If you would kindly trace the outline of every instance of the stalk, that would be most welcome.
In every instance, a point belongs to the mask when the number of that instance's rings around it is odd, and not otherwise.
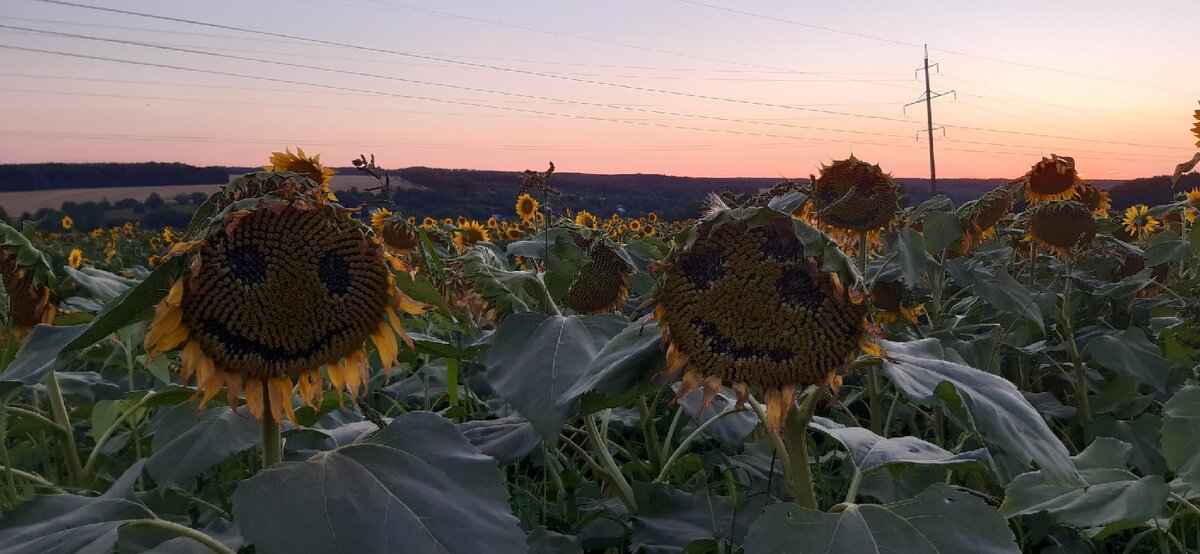
[[[1072,255],[1068,253],[1065,260],[1066,270],[1066,277],[1063,290],[1063,297],[1062,316],[1066,345],[1074,367],[1077,408],[1082,428],[1085,447],[1092,442],[1094,437],[1091,426],[1091,416],[1090,401],[1088,397],[1085,368],[1075,339],[1071,310],[1071,306],[1073,259]]]
[[[810,509],[817,510],[817,502],[814,490],[809,461],[807,439],[807,427],[812,418],[817,401],[821,395],[821,389],[813,389],[806,394],[798,408],[791,411],[783,430],[783,441],[788,451],[791,468],[789,486],[797,504]]]
[[[596,425],[593,417],[589,414],[584,416],[585,426],[590,443],[599,457],[598,464],[603,468],[611,483],[617,490],[618,495],[627,508],[633,513],[637,513],[637,504],[631,487],[613,458],[607,446],[606,437],[602,436]]]
[[[877,370],[873,363],[868,369],[868,397],[870,413],[870,429],[877,434],[881,434],[882,428],[882,400],[878,384]],[[859,236],[857,257],[859,273],[865,279],[868,254],[868,235],[864,232]]]
[[[236,552],[228,548],[212,537],[198,530],[189,527],[165,520],[155,518],[151,519],[143,519],[130,521],[122,525],[122,527],[138,526],[153,527],[173,533],[177,535],[189,538],[205,546],[214,552],[221,554],[236,554]]]
[[[683,440],[679,447],[675,450],[663,465],[661,471],[653,482],[661,482],[665,480],[671,468],[680,456],[685,453],[690,444],[696,440],[703,431],[723,417],[740,410],[737,409],[735,405],[730,405],[726,409],[710,418],[701,424]]]
[[[263,393],[264,417],[262,421],[262,466],[264,470],[282,461],[282,444],[279,423],[276,419],[276,408],[271,405],[268,383],[263,379]]]
[[[57,373],[52,371],[46,382],[46,389],[52,413],[56,424],[65,431],[62,438],[66,456],[68,478],[73,485],[80,486],[83,473],[67,409],[57,379]]]
[[[661,454],[663,448],[660,443],[652,412],[645,400],[645,395],[638,398],[638,408],[646,443],[647,454],[652,467],[657,468],[663,467]]]

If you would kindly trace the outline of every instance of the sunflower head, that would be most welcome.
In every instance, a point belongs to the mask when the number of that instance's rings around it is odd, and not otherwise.
[[[1149,208],[1143,204],[1139,204],[1130,207],[1125,210],[1122,222],[1123,228],[1125,232],[1136,240],[1142,239],[1148,236],[1156,230],[1161,224],[1159,220],[1148,214]]]
[[[1087,206],[1092,212],[1095,217],[1107,217],[1110,206],[1110,196],[1108,192],[1100,189],[1092,185],[1080,182],[1076,187],[1076,199]]]
[[[378,230],[381,230],[385,222],[392,214],[392,212],[386,208],[379,208],[372,212],[370,218],[371,222],[371,226]]]
[[[0,222],[0,273],[8,303],[7,320],[15,329],[19,339],[37,324],[53,322],[55,310],[50,301],[53,275],[49,258],[33,246],[25,236],[12,227]]]
[[[871,304],[876,310],[874,317],[878,323],[888,323],[902,320],[914,325],[925,312],[924,306],[912,301],[911,295],[900,281],[875,280],[871,288]]]
[[[474,220],[470,220],[459,225],[460,228],[454,233],[454,241],[460,253],[465,252],[468,246],[481,242],[490,242],[491,238],[487,227],[479,222]]]
[[[597,217],[585,210],[579,212],[574,219],[575,224],[586,228],[593,229],[597,228],[598,222]]]
[[[889,226],[894,220],[899,206],[900,191],[888,174],[884,173],[879,166],[860,161],[852,155],[848,159],[835,161],[831,165],[821,167],[820,176],[811,176],[813,206],[819,221],[838,229],[857,232],[875,231]]]
[[[643,226],[641,221],[637,219],[632,219],[627,224],[629,231],[636,233],[642,230]]]
[[[80,249],[75,248],[70,251],[66,261],[71,268],[76,269],[82,265],[83,259],[82,253]]]
[[[1193,134],[1197,137],[1198,140],[1196,144],[1197,147],[1200,148],[1200,110],[1195,110],[1194,115],[1196,122],[1192,130]]]
[[[1063,200],[1056,200],[1036,204],[1031,207],[1028,214],[1028,236],[1063,256],[1076,247],[1089,245],[1094,238],[1096,230],[1096,222],[1087,206],[1077,201]]]
[[[978,199],[963,204],[958,210],[957,214],[964,233],[961,250],[964,254],[975,245],[995,236],[995,227],[1012,209],[1014,202],[1013,192],[1009,188],[1001,187],[988,192]]]
[[[264,166],[265,171],[282,171],[298,173],[317,183],[328,199],[336,201],[336,197],[329,188],[329,184],[336,171],[321,165],[319,154],[311,157],[306,156],[303,150],[298,148],[296,154],[291,153],[289,147],[283,152],[273,152],[269,160],[270,165]]]
[[[1044,158],[1033,166],[1020,180],[1025,186],[1025,199],[1031,203],[1044,201],[1074,198],[1077,192],[1076,185],[1082,183],[1076,170],[1073,158],[1067,157],[1062,157],[1052,154],[1050,158]]]
[[[539,202],[527,193],[519,196],[515,207],[517,215],[525,222],[532,221],[539,208]]]
[[[523,235],[522,231],[519,227],[511,226],[506,228],[504,232],[507,239],[511,241],[515,241],[520,239]]]
[[[658,218],[658,216],[653,212],[652,212],[648,214],[647,213],[646,220],[648,223],[653,224],[657,222]]]
[[[61,219],[60,223],[62,228],[68,230],[73,228],[74,224],[73,219],[68,215],[64,215]]]
[[[691,230],[690,237],[673,252],[665,273],[656,312],[668,344],[667,371],[685,370],[677,399],[701,386],[706,405],[725,382],[737,390],[740,404],[752,388],[764,391],[770,428],[779,429],[792,405],[797,388],[818,385],[836,387],[865,336],[867,307],[842,284],[842,276],[821,270],[820,257],[838,251],[819,231],[805,235],[821,237],[824,247],[812,242],[812,253],[798,237],[791,216],[766,209],[720,211]]]
[[[591,314],[614,311],[622,308],[628,295],[628,276],[629,268],[615,251],[613,246],[601,237],[585,238],[581,235],[572,233],[576,245],[585,250],[590,260],[578,272],[563,299],[564,304],[581,314]]]
[[[367,227],[350,216],[353,211],[325,201],[316,182],[303,177],[290,177],[292,188],[272,188],[268,184],[247,181],[275,179],[280,174],[258,173],[237,179],[217,194],[243,196],[238,202],[220,199],[226,207],[203,222],[195,240],[177,243],[167,255],[189,258],[176,266],[188,268],[159,303],[145,339],[145,349],[152,355],[182,347],[182,374],[185,384],[194,375],[203,394],[202,405],[225,387],[232,403],[243,389],[252,414],[261,420],[265,414],[278,422],[280,409],[294,421],[291,400],[293,387],[298,384],[301,398],[315,408],[323,384],[322,367],[336,388],[344,387],[355,395],[366,378],[367,358],[364,342],[371,339],[386,369],[394,364],[398,350],[397,336],[410,344],[397,312],[420,313],[425,308],[398,291],[388,270],[382,248],[371,240]],[[271,191],[249,198],[243,193],[250,189]]]

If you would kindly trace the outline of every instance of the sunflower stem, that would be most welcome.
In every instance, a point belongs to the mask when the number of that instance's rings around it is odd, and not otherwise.
[[[264,378],[263,389],[263,404],[264,408],[262,424],[262,469],[267,469],[276,464],[280,463],[282,458],[282,443],[279,423],[276,419],[279,408],[272,406],[270,399],[270,387]]]
[[[1091,416],[1090,401],[1088,396],[1086,372],[1075,338],[1071,309],[1073,256],[1068,254],[1065,261],[1066,273],[1063,288],[1062,321],[1065,342],[1074,367],[1077,409],[1083,433],[1083,443],[1084,447],[1092,442],[1094,437],[1091,426]]]
[[[678,459],[681,456],[686,452],[688,448],[700,435],[707,428],[725,416],[741,410],[734,405],[730,405],[721,412],[716,414],[701,424],[683,440],[679,447],[675,450],[663,465],[661,471],[653,482],[661,482],[665,480],[671,468]]]
[[[791,473],[788,483],[797,504],[810,509],[818,509],[816,496],[814,491],[808,452],[807,435],[807,428],[822,392],[820,388],[814,388],[805,395],[798,408],[791,411],[783,429],[783,441],[787,449],[791,468]]]
[[[52,371],[46,382],[46,391],[54,420],[64,431],[62,439],[64,448],[66,452],[66,461],[68,477],[72,485],[78,486],[82,481],[83,472],[68,413],[58,382],[56,372]]]
[[[646,442],[647,453],[652,468],[663,468],[662,449],[654,419],[653,413],[648,405],[644,396],[639,396],[638,401],[638,408],[643,432]]]
[[[592,446],[599,458],[598,462],[604,470],[605,474],[616,489],[619,497],[631,513],[637,513],[637,504],[631,487],[613,458],[607,446],[606,437],[602,436],[592,415],[588,414],[584,416],[587,434]]]
[[[875,434],[880,434],[883,426],[882,415],[882,400],[878,386],[877,369],[872,365],[868,370],[868,397],[870,413],[870,428]],[[869,238],[865,232],[858,237],[858,245],[857,258],[859,272],[865,279],[868,256]]]
[[[121,527],[143,526],[161,529],[183,537],[189,538],[205,546],[217,554],[237,554],[234,550],[227,547],[212,537],[198,530],[169,521],[155,518],[151,519],[132,520],[121,525]]]
[[[121,413],[97,440],[82,470],[82,475],[85,477],[91,475],[94,470],[96,464],[103,447],[124,422],[135,414],[159,394],[155,392],[151,392],[146,395],[133,406]]]

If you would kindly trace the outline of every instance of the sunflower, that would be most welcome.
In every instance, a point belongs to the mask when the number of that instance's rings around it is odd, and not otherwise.
[[[161,235],[163,240],[168,244],[172,244],[177,240],[170,226],[166,226],[163,230]]]
[[[454,225],[454,219],[449,217],[445,217],[447,218],[443,218],[442,223],[446,225]]]
[[[630,232],[636,233],[642,230],[642,222],[637,219],[633,219],[628,222],[627,227]]]
[[[8,321],[15,329],[18,341],[36,325],[53,321],[55,310],[50,301],[51,291],[50,286],[53,276],[49,259],[37,249],[17,230],[0,221],[0,279],[3,283],[9,306],[7,316]]]
[[[1096,230],[1096,222],[1087,206],[1077,201],[1065,200],[1055,200],[1034,204],[1028,211],[1028,223],[1026,240],[1034,240],[1063,257],[1069,254],[1072,249],[1089,244],[1094,238]]]
[[[1200,114],[1200,110],[1195,110],[1194,115],[1195,120],[1196,118],[1196,123],[1193,128],[1192,131],[1195,136],[1200,139]],[[1195,145],[1200,149],[1200,141],[1199,139]]]
[[[380,231],[388,217],[392,215],[392,212],[386,208],[379,208],[372,212],[370,220],[371,220],[371,226]]]
[[[531,221],[538,211],[539,206],[539,202],[527,193],[519,196],[515,207],[517,215],[524,221]]]
[[[327,199],[337,202],[337,198],[331,190],[329,184],[336,171],[330,168],[325,167],[320,164],[320,154],[308,158],[301,148],[297,148],[297,154],[292,154],[289,148],[285,148],[285,152],[273,152],[269,160],[271,165],[262,167],[267,171],[288,171],[298,173],[317,183]]]
[[[71,250],[68,255],[67,262],[70,267],[74,269],[78,269],[82,264],[83,258],[81,250],[76,248]]]
[[[522,230],[518,227],[513,226],[505,229],[504,233],[506,237],[510,240],[515,241],[519,239],[523,236]]]
[[[1184,209],[1185,216],[1188,222],[1192,222],[1196,219],[1197,213],[1200,209],[1200,189],[1193,189],[1183,194],[1183,200],[1186,200],[1187,205]]]
[[[68,230],[73,228],[74,224],[73,219],[68,215],[64,215],[61,219],[60,223],[62,228]]]
[[[1109,193],[1089,184],[1081,183],[1076,186],[1076,199],[1089,207],[1095,217],[1107,217],[1110,206],[1110,197]]]
[[[960,252],[965,254],[975,246],[997,236],[995,227],[1010,211],[1014,203],[1012,191],[1006,188],[1002,187],[987,192],[979,199],[963,204],[958,210],[959,221],[964,231],[961,241]]]
[[[889,323],[903,320],[910,324],[916,324],[925,313],[924,304],[912,304],[911,296],[903,284],[897,281],[876,281],[871,288],[871,303],[877,310],[874,316],[877,323]]]
[[[717,210],[695,228],[695,241],[674,250],[670,263],[659,270],[666,272],[655,312],[668,348],[666,373],[684,369],[676,400],[701,387],[705,407],[725,383],[736,391],[740,407],[752,389],[762,390],[768,409],[768,425],[772,431],[780,430],[793,403],[796,389],[814,385],[839,387],[842,374],[861,348],[879,354],[878,347],[865,341],[867,307],[861,298],[845,288],[838,273],[823,272],[819,260],[809,256],[798,238],[791,216],[758,207],[750,210]],[[833,250],[830,243],[818,251]]]
[[[1141,239],[1147,237],[1160,226],[1160,222],[1155,218],[1147,214],[1149,208],[1143,204],[1139,204],[1130,207],[1125,210],[1122,224],[1125,232],[1137,239]]]
[[[1025,191],[1024,196],[1029,203],[1075,198],[1078,192],[1076,186],[1082,183],[1075,166],[1073,158],[1067,157],[1060,157],[1051,153],[1051,158],[1044,158],[1033,166],[1018,182],[1023,183]]]
[[[430,229],[434,228],[438,225],[437,220],[431,217],[427,216],[423,218],[421,225],[423,228]]]
[[[266,416],[279,423],[281,410],[295,423],[291,399],[296,384],[302,400],[316,409],[324,382],[322,367],[336,389],[344,388],[355,396],[366,379],[367,355],[364,345],[369,338],[389,372],[398,353],[397,335],[412,347],[398,313],[419,314],[426,309],[396,288],[382,248],[370,238],[366,227],[350,216],[351,211],[327,202],[320,185],[297,174],[262,172],[240,177],[219,191],[221,211],[210,218],[201,239],[178,243],[168,255],[189,256],[188,271],[176,280],[158,304],[143,345],[150,356],[182,347],[181,375],[185,384],[195,375],[204,406],[224,386],[233,405],[244,386],[246,405],[258,420]]]
[[[454,233],[454,241],[460,253],[465,252],[468,246],[480,242],[490,242],[490,236],[487,228],[479,222],[474,220],[470,220],[460,225],[460,229]]]
[[[379,223],[377,227],[380,231],[385,246],[395,251],[402,252],[409,252],[418,246],[420,239],[418,230],[406,220],[398,216],[390,216]]]
[[[486,222],[486,226],[490,229],[496,229],[500,226],[498,220],[494,217],[490,217]]]
[[[90,233],[91,238],[99,238],[105,234],[105,230],[99,227],[94,229]]]
[[[881,246],[881,231],[891,226],[894,221],[899,205],[900,192],[890,176],[882,171],[880,167],[859,160],[852,155],[848,159],[835,161],[830,166],[822,166],[819,176],[810,176],[811,190],[811,202],[807,202],[801,212],[801,216],[805,221],[827,230],[845,250],[857,250],[859,240],[865,235],[872,250]]]
[[[652,213],[647,214],[646,218],[647,222],[653,224],[657,222],[657,217],[656,213],[650,212]]]
[[[581,235],[573,235],[575,244],[585,250],[590,260],[578,272],[563,299],[563,303],[580,314],[591,314],[621,310],[628,295],[628,276],[629,268],[608,243],[603,238],[586,238]]]
[[[598,221],[594,215],[587,211],[581,211],[575,216],[574,220],[575,224],[584,227],[591,229],[596,229]]]

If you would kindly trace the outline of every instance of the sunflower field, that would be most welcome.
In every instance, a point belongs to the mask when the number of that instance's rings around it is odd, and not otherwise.
[[[784,182],[755,196],[712,195],[691,221],[593,213],[561,203],[551,169],[514,178],[512,214],[484,221],[405,214],[387,193],[375,205],[341,206],[319,158],[288,151],[211,195],[186,229],[79,229],[68,217],[50,226],[0,227],[0,553],[148,552],[293,553],[354,552],[716,553],[1193,552],[1200,550],[1200,237],[1200,191],[1181,191],[1174,203],[1111,211],[1107,193],[1086,183],[1070,157],[1035,159],[1026,174],[961,206],[942,196],[911,206],[884,168],[853,157],[833,162],[804,182]],[[386,174],[363,157],[354,163],[390,193]]]

